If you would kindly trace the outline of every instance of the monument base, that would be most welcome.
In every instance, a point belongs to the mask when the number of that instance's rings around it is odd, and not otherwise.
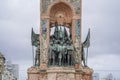
[[[38,67],[32,67],[28,69],[28,80],[92,80],[92,78],[93,70],[91,68],[87,67],[80,69],[75,69],[71,67],[49,67],[48,69],[44,70],[42,70]]]

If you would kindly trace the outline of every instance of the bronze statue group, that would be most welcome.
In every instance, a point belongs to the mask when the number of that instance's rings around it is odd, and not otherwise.
[[[73,54],[74,52],[74,48],[72,44],[72,42],[71,35],[68,35],[68,33],[65,27],[66,26],[61,26],[55,25],[55,27],[54,34],[52,35],[50,35],[50,42],[48,54],[49,54],[49,66],[73,66],[74,62],[74,58]]]
[[[78,50],[80,50],[79,45],[77,49],[75,45],[73,45],[73,44],[71,36],[71,32],[70,31],[68,32],[66,29],[66,27],[64,25],[62,26],[59,25],[58,27],[58,23],[55,23],[55,27],[54,27],[55,29],[53,34],[49,36],[51,37],[50,38],[48,50],[48,66],[74,66],[74,65],[76,62],[77,58],[81,58],[78,55],[77,57],[76,59],[75,54],[78,54],[79,55],[81,52]],[[33,54],[34,61],[32,62],[34,62],[34,66],[40,66],[40,45],[39,34],[35,34],[32,28],[31,39],[32,43],[33,44],[31,45],[36,47],[35,53],[35,57]],[[85,41],[82,44],[82,54],[81,57],[82,55],[83,66],[87,67],[87,62],[88,52],[88,48],[90,45],[90,28],[89,31]],[[85,56],[84,48],[87,48],[86,58]],[[34,55],[34,51],[33,49],[33,53]],[[69,32],[69,35],[68,34]],[[42,54],[43,56],[43,53]],[[79,62],[79,59],[78,60]]]

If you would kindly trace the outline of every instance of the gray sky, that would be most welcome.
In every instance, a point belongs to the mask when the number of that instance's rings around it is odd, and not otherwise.
[[[91,45],[89,49],[89,53],[88,64],[89,66],[96,70],[116,70],[120,69],[120,46],[119,48],[120,42],[120,36],[119,38],[120,30],[119,32],[120,28],[120,8],[119,10],[120,4],[119,6],[120,1],[118,0],[82,0],[83,4],[82,21],[82,40],[84,41],[87,34],[88,28],[91,28]],[[25,80],[27,68],[31,66],[32,64],[32,58],[31,39],[31,28],[33,27],[36,33],[39,33],[39,27],[40,23],[39,22],[40,20],[39,15],[40,11],[39,4],[39,0],[0,0],[0,50],[5,56],[7,60],[11,60],[14,64],[15,63],[19,64],[20,68],[20,80]]]

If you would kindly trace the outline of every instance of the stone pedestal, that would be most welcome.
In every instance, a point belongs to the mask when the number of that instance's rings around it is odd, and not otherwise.
[[[86,67],[82,69],[77,69],[70,67],[49,67],[48,69],[44,70],[42,70],[38,67],[32,67],[28,69],[28,80],[92,80],[92,76],[93,70],[88,67]]]

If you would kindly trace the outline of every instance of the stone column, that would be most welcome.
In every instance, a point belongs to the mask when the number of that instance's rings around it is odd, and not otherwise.
[[[82,34],[82,0],[80,0],[80,53],[81,51],[80,58],[80,68],[82,68],[82,36],[81,38]]]
[[[74,35],[75,31],[75,19],[72,19],[72,27],[71,25],[72,33],[71,31],[72,35],[72,39],[74,45],[75,42],[75,33]]]
[[[40,47],[41,45],[41,51],[40,56],[41,54],[40,59],[41,59],[40,62],[40,68],[43,69],[47,69],[48,57],[48,51],[49,43],[49,39],[50,35],[49,37],[50,33],[50,23],[49,16],[45,15],[46,16],[41,16],[41,23],[40,32],[40,36],[41,42],[40,40],[41,44]],[[46,32],[44,33],[42,33],[43,28],[42,30],[43,25],[42,24],[42,20],[45,20],[46,21],[45,25],[46,24],[44,27],[46,28]],[[43,48],[42,44],[46,45],[45,46],[45,51],[46,49],[45,54],[42,53],[44,49]],[[44,43],[42,39],[43,37],[44,34],[46,37],[45,39],[46,43],[45,42]],[[45,55],[45,60],[44,58],[45,62],[43,62],[42,58],[44,57],[41,55]]]
[[[48,65],[48,56],[49,52],[48,54],[49,45],[50,35],[50,18],[47,18],[47,46],[46,59],[46,65]]]
[[[74,29],[73,27],[74,32],[71,34],[74,34],[74,45],[76,50],[76,54],[75,52],[76,55],[75,54],[76,58],[77,62],[75,65],[75,68],[78,69],[81,67],[82,60],[81,57],[81,21],[79,17],[77,16],[75,16],[74,19],[74,27],[73,25]],[[79,61],[78,62],[78,60],[79,60]]]

